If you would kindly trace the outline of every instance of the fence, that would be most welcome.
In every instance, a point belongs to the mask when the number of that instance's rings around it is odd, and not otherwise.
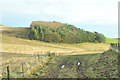
[[[120,43],[110,43],[110,48],[116,51],[120,51]]]
[[[41,66],[48,62],[49,60],[52,56],[53,55],[55,54],[49,52],[51,51],[49,51],[46,53],[48,54],[43,55],[38,53],[34,53],[33,55],[29,56],[30,55],[25,55],[25,57],[21,58],[18,62],[10,61],[9,60],[9,64],[3,64],[0,68],[4,69],[3,70],[2,75],[3,73],[3,78],[8,78],[8,80],[11,78],[22,78],[30,76],[29,75],[30,73],[32,77],[34,75],[30,72],[33,70],[38,66],[39,66],[43,67]]]

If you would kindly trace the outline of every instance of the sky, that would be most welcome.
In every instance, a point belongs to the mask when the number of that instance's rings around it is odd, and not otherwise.
[[[0,0],[0,24],[7,26],[14,27],[30,27],[30,25],[32,21],[51,21],[49,22],[55,21],[63,23],[71,24],[79,28],[89,31],[93,32],[96,31],[103,34],[107,37],[113,38],[117,38],[118,36],[118,4],[119,0]]]

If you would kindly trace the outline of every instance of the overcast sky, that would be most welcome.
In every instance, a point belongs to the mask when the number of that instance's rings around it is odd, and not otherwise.
[[[115,38],[118,37],[118,1],[120,0],[0,0],[0,24],[7,25],[5,26],[22,27],[29,27],[32,21],[59,21],[57,22],[72,24],[79,28],[90,31],[94,32],[95,31],[99,32],[103,34],[107,37]]]

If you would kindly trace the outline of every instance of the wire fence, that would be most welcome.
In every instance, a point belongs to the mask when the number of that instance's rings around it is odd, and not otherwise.
[[[8,78],[8,79],[9,80],[9,78],[23,78],[30,77],[29,75],[31,70],[32,70],[41,64],[45,63],[45,60],[47,62],[51,56],[52,54],[53,56],[53,53],[47,52],[47,54],[43,55],[42,55],[38,53],[33,53],[35,54],[31,57],[25,58],[19,62],[18,63],[10,64],[10,63],[1,67],[0,68],[2,68],[3,72],[2,73],[2,78]]]
[[[110,48],[117,51],[120,51],[120,43],[110,43]]]

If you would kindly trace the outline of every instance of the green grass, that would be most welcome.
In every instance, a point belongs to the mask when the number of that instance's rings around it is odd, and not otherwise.
[[[106,38],[106,43],[116,43],[120,42],[120,40],[111,38]]]
[[[44,64],[44,67],[41,68],[37,66],[32,72],[33,73],[40,74],[36,77],[54,78],[86,78],[84,77],[93,78],[117,78],[118,76],[117,77],[118,72],[117,61],[118,63],[117,59],[117,55],[118,53],[114,51],[110,50],[107,51],[101,54],[87,54],[81,55],[65,56],[53,56],[48,60],[47,64]],[[77,67],[77,62],[80,61],[81,63],[79,69]],[[63,65],[65,65],[65,67],[61,69],[62,64]],[[42,72],[42,73],[39,71],[40,69]],[[43,73],[47,73],[45,74],[43,76]]]
[[[3,64],[3,76],[4,78],[7,77],[6,68],[8,64],[10,67],[10,77],[13,78],[23,78],[22,70],[21,66],[23,66],[20,64],[24,63],[24,65],[25,77],[34,78],[39,78],[37,77],[44,78],[86,78],[84,77],[93,78],[105,78],[103,77],[110,78],[117,78],[118,69],[117,64],[117,54],[115,51],[109,50],[105,52],[100,54],[101,53],[95,54],[91,54],[75,55],[69,56],[71,55],[65,56],[54,56],[54,55],[50,57],[46,56],[40,56],[40,59],[38,59],[37,55],[36,57],[27,55],[15,54],[10,55],[10,53],[4,53],[3,57],[7,59],[8,60],[10,59],[11,61],[5,65],[5,61]],[[79,62],[81,63],[79,68],[78,69],[77,62]],[[65,67],[61,69],[62,64],[63,65],[65,65]],[[110,76],[106,75],[109,74]],[[113,71],[114,70],[116,71]],[[104,74],[101,74],[102,73]]]

